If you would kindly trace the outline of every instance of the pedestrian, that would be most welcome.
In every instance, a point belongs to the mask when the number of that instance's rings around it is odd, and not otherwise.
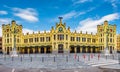
[[[98,54],[98,61],[100,57],[100,54]]]
[[[77,55],[75,52],[74,58],[76,59]]]
[[[91,58],[93,58],[93,54],[91,54]]]
[[[84,61],[86,57],[86,56],[84,53],[83,55]]]

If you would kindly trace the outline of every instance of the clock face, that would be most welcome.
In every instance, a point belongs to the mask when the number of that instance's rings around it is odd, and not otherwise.
[[[61,27],[59,27],[59,32],[62,32],[63,30],[63,28]]]

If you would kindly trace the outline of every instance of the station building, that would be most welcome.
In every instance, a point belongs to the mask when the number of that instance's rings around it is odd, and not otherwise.
[[[78,32],[76,32],[76,30],[73,32],[71,32],[70,27],[66,27],[66,23],[63,23],[61,17],[59,17],[60,20],[57,24],[56,22],[56,26],[51,27],[51,30],[48,32],[45,31],[41,33],[39,30],[38,33],[34,33],[34,31],[32,34],[28,33],[27,34],[23,34],[23,26],[18,24],[17,24],[15,20],[11,21],[11,24],[3,24],[2,27],[2,49],[3,53],[5,53],[9,54],[12,50],[15,43],[16,48],[19,53],[28,53],[26,54],[33,53],[97,53],[103,51],[106,46],[107,43],[105,42],[108,42],[108,48],[110,52],[111,52],[116,49],[116,25],[110,24],[108,24],[108,21],[104,21],[103,24],[101,24],[97,25],[97,32],[98,33],[94,34],[91,32],[89,35],[86,31],[86,33],[82,33],[82,31]],[[108,34],[108,39],[106,39],[106,37]],[[15,36],[15,41],[14,38],[14,34]],[[13,32],[16,31],[16,33]]]
[[[118,34],[117,37],[117,50],[120,54],[120,34]]]

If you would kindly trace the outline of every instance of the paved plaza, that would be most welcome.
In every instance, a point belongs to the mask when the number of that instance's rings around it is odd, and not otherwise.
[[[120,67],[119,62],[119,54],[116,54],[108,56],[107,57],[102,54],[86,54],[88,53],[84,54],[80,53],[78,54],[71,54],[67,55],[63,54],[56,55],[50,54],[28,54],[30,55],[26,54],[21,54],[17,57],[11,57],[8,55],[0,55],[0,72],[11,72],[9,71],[18,72],[54,72],[55,71],[62,72],[60,71],[65,72],[78,72],[83,70],[83,72],[88,70],[90,72],[91,69],[91,72],[102,72],[105,67],[108,71],[110,69],[107,69],[111,67],[111,69],[114,67],[119,68],[117,69],[118,71]]]

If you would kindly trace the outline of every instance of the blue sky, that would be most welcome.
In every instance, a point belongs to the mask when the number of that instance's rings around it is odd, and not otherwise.
[[[67,26],[70,26],[71,30],[72,31],[77,30],[77,32],[81,31],[82,30],[84,32],[88,31],[88,33],[93,32],[95,33],[97,28],[95,27],[99,24],[101,24],[105,21],[103,20],[108,20],[109,22],[109,24],[116,24],[117,26],[117,33],[120,33],[120,9],[120,0],[1,0],[0,5],[0,25],[5,24],[7,24],[11,22],[11,20],[16,20],[18,24],[22,24],[23,26],[23,31],[24,33],[28,32],[32,33],[32,31],[39,31],[37,30],[44,31],[44,30],[49,31],[51,28],[51,26],[54,26],[55,28],[56,22],[60,22],[59,21],[58,17],[61,16],[63,17],[63,23],[65,22]],[[0,30],[0,36],[1,34],[1,28]]]

